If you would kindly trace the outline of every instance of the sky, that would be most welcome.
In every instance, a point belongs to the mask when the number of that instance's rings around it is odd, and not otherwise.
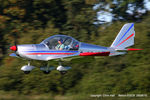
[[[105,11],[98,11],[97,14],[97,19],[98,21],[93,24],[99,24],[108,23],[112,22],[113,18],[114,18],[112,13]],[[143,13],[145,13],[147,9],[149,12],[150,10],[150,0],[144,0],[144,9],[139,9],[138,12]],[[128,4],[128,10],[126,11],[127,13],[132,15],[134,10],[134,6],[132,4]],[[93,10],[97,10],[102,4],[100,3],[98,4],[97,4],[93,6]],[[106,10],[111,11],[113,10],[111,9],[110,9],[109,5],[106,5],[105,8]],[[117,0],[114,0],[113,3],[116,4],[118,3]],[[120,19],[122,18],[121,16]]]
[[[144,0],[145,5],[144,5],[146,9],[150,11],[150,0]]]

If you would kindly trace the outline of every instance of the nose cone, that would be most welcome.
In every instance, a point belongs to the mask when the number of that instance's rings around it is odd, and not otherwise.
[[[13,51],[17,51],[17,47],[16,46],[12,46],[9,48]]]

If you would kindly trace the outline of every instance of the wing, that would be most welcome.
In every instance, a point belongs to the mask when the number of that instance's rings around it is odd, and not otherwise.
[[[14,53],[12,53],[8,56],[15,57],[20,57]]]
[[[66,61],[71,61],[73,59],[77,59],[82,57],[78,55],[80,54],[78,53],[71,55],[59,55],[55,56],[57,55],[49,57],[48,56],[48,60],[56,60],[57,61],[61,59],[61,60]]]

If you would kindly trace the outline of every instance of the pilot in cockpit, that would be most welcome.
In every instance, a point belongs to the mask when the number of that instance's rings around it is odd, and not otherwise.
[[[55,48],[57,49],[55,50],[63,50],[65,46],[63,43],[63,40],[61,39],[59,41],[58,39],[58,44]]]

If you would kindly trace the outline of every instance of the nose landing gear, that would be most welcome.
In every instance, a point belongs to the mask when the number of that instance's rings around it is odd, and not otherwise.
[[[28,61],[28,65],[23,65],[25,66],[21,67],[21,69],[25,74],[29,74],[31,71],[32,70],[36,67],[30,65],[30,61]]]

